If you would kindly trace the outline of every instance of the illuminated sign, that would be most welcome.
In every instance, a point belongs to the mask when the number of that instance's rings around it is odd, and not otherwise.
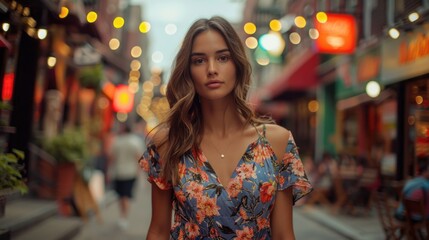
[[[2,92],[2,100],[4,101],[8,101],[12,99],[13,90],[14,86],[14,73],[8,73],[4,75],[4,78]]]
[[[133,107],[134,101],[134,94],[132,94],[129,90],[127,85],[118,85],[116,88],[114,95],[113,102],[113,107],[114,111],[123,113],[127,113],[131,112]]]
[[[350,54],[355,51],[357,35],[357,31],[355,18],[351,15],[345,14],[339,14],[327,13],[327,21],[322,23],[315,19],[315,26],[319,33],[319,37],[316,41],[316,45],[319,52],[323,53],[334,54]]]

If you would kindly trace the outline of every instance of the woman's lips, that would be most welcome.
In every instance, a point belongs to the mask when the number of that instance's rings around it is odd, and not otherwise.
[[[224,83],[221,81],[210,81],[210,82],[206,84],[206,86],[213,89],[221,87],[221,85]]]

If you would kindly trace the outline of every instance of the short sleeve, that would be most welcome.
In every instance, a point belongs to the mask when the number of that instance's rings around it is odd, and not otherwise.
[[[278,185],[278,190],[283,190],[292,187],[293,198],[293,202],[295,202],[309,193],[313,190],[313,188],[306,175],[303,164],[300,158],[298,150],[291,132],[290,134],[286,148],[283,158],[277,161],[277,167],[278,173],[277,177]]]
[[[148,176],[148,181],[155,184],[162,190],[167,190],[172,188],[171,183],[167,181],[161,176],[161,172],[162,166],[161,167],[160,157],[158,153],[155,145],[151,145],[147,147],[147,149],[143,154],[141,160],[140,158],[139,163],[139,164],[143,171],[147,172]]]

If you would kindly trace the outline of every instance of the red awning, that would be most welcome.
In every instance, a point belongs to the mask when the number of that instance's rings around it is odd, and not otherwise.
[[[318,82],[317,79],[316,69],[319,63],[319,54],[310,49],[309,49],[302,52],[298,55],[292,58],[289,62],[284,68],[282,72],[279,77],[254,94],[256,94],[251,101],[257,104],[261,101],[266,100],[270,100],[285,92],[292,91],[303,91],[315,88]]]
[[[4,48],[2,47],[4,47],[9,49],[10,51],[11,46],[9,42],[1,35],[0,36],[0,47]]]

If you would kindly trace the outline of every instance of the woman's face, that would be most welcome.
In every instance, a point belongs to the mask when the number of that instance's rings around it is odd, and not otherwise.
[[[207,30],[195,37],[192,48],[190,70],[197,94],[203,99],[212,100],[220,99],[229,95],[233,90],[236,83],[236,68],[227,45],[221,34],[216,31],[211,30]]]

